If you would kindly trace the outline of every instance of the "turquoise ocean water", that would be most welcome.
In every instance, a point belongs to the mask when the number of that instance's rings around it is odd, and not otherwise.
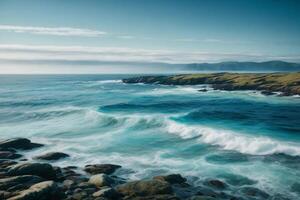
[[[207,178],[218,178],[230,185],[230,189],[233,194],[242,187],[251,186],[259,188],[273,195],[279,195],[292,199],[299,199],[300,171],[300,97],[284,97],[266,96],[254,91],[239,91],[231,92],[212,90],[208,85],[188,86],[171,86],[136,84],[125,84],[121,82],[122,78],[130,77],[130,75],[0,75],[0,139],[15,137],[27,137],[34,141],[48,144],[45,148],[25,153],[28,159],[45,151],[61,151],[71,154],[70,158],[54,163],[61,166],[73,165],[82,166],[93,163],[108,163],[119,164],[123,166],[122,170],[118,171],[118,175],[132,180],[151,177],[158,174],[179,173],[188,177],[190,183],[196,185]],[[198,92],[202,88],[207,88],[209,92]]]

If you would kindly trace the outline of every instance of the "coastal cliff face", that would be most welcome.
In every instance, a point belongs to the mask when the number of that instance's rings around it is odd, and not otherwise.
[[[257,90],[262,91],[266,94],[271,94],[276,92],[280,92],[282,96],[300,95],[300,71],[295,73],[269,73],[265,74],[255,73],[224,73],[202,74],[187,74],[181,75],[159,76],[144,76],[132,78],[125,79],[121,80],[125,83],[139,83],[152,84],[175,85],[187,85],[210,84],[214,89],[227,90]]]

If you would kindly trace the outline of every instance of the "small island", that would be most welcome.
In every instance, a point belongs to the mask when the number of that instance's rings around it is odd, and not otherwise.
[[[192,85],[207,84],[211,85],[213,89],[220,90],[225,90],[229,91],[240,90],[255,90],[262,91],[263,94],[270,95],[277,93],[280,93],[280,96],[285,96],[300,95],[300,72],[293,72],[289,73],[230,73],[192,74],[171,75],[157,76],[143,76],[131,78],[121,80],[125,83],[139,83],[152,84],[175,85]]]

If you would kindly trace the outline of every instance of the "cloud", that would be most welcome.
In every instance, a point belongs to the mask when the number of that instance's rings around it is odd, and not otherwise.
[[[117,38],[124,39],[133,39],[136,37],[129,35],[121,35],[116,37],[119,37]]]
[[[113,62],[158,63],[178,64],[191,63],[216,62],[227,61],[256,61],[279,60],[298,62],[300,61],[300,55],[295,55],[291,56],[287,55],[277,55],[279,56],[261,54],[241,53],[221,53],[199,52],[187,52],[164,50],[134,49],[130,48],[104,47],[69,46],[45,46],[23,45],[0,45],[0,62],[12,62],[19,63],[26,62],[39,63],[43,62],[56,63],[60,62],[73,64],[76,63],[89,65],[90,64],[96,65],[102,63]]]
[[[175,39],[176,42],[196,42],[211,43],[223,43],[224,41],[217,39],[210,38],[206,39],[202,39],[188,38],[182,38],[178,39]]]
[[[18,33],[26,33],[44,35],[66,36],[74,36],[93,37],[98,37],[107,34],[106,32],[96,30],[86,29],[67,27],[42,27],[24,26],[4,25],[0,25],[0,31],[6,31]]]

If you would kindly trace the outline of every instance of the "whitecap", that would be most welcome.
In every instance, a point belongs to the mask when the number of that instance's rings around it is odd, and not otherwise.
[[[218,146],[226,150],[234,150],[242,153],[254,155],[266,155],[278,153],[282,153],[294,156],[300,156],[300,148],[298,144],[292,142],[280,141],[264,136],[254,136],[248,135],[244,133],[238,133],[228,130],[224,130],[218,129],[197,125],[188,125],[180,124],[174,121],[168,120],[165,127],[167,132],[170,133],[176,134],[184,139],[188,139],[196,137],[200,137],[198,140],[201,142],[209,144]]]

